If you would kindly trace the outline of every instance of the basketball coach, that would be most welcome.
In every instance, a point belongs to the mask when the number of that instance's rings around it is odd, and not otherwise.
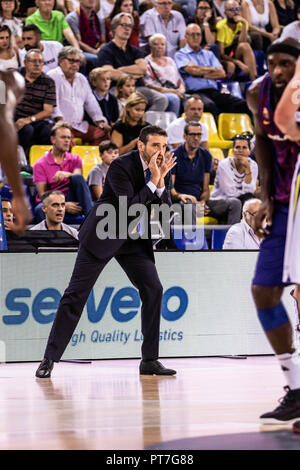
[[[149,125],[141,130],[137,145],[138,150],[132,151],[116,159],[111,163],[106,177],[102,195],[88,214],[79,231],[79,249],[70,282],[61,299],[48,341],[43,359],[36,372],[37,378],[49,378],[55,362],[59,362],[68,344],[77,325],[91,290],[100,274],[108,262],[114,257],[123,269],[132,283],[138,290],[142,302],[141,313],[141,330],[143,335],[142,354],[139,370],[141,375],[174,375],[177,371],[166,368],[158,361],[161,307],[163,289],[156,270],[152,245],[151,236],[145,237],[145,232],[149,234],[151,204],[171,203],[169,193],[170,170],[176,165],[176,158],[167,152],[167,133],[159,127]],[[128,221],[126,234],[120,234],[119,220],[125,210],[128,214],[135,204],[144,205],[145,219],[141,218],[134,237],[128,229],[134,217],[128,217]],[[106,226],[104,221],[106,208],[113,208],[116,216],[114,221],[108,220]],[[109,236],[105,238],[100,228],[104,226]]]

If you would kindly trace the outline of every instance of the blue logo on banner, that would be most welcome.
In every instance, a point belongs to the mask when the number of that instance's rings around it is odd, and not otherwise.
[[[112,317],[119,323],[128,322],[136,316],[139,310],[141,302],[138,292],[134,287],[125,287],[116,291],[113,297],[114,287],[106,287],[97,306],[96,307],[94,292],[92,289],[86,305],[88,320],[93,323],[99,322],[103,318],[110,301],[110,309]],[[19,325],[24,323],[28,318],[30,314],[30,307],[29,300],[32,296],[31,290],[27,288],[16,288],[7,293],[5,304],[8,311],[15,312],[3,316],[3,323],[6,325]],[[31,308],[32,316],[37,323],[44,324],[52,323],[54,319],[61,297],[60,292],[54,288],[45,288],[39,292],[33,299]],[[188,296],[186,291],[182,288],[178,286],[174,286],[165,291],[163,296],[161,313],[163,318],[168,321],[175,321],[182,317],[186,311],[188,306]],[[178,308],[170,310],[169,303],[173,298],[177,299]]]

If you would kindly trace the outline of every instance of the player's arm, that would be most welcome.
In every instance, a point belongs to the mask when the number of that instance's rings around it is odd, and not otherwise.
[[[268,233],[264,228],[264,223],[266,217],[269,225],[272,223],[273,205],[273,197],[274,192],[273,183],[274,180],[273,175],[274,170],[273,157],[273,146],[260,124],[258,112],[259,100],[260,80],[256,80],[249,88],[247,94],[247,103],[253,115],[256,138],[255,150],[256,160],[258,164],[260,178],[262,203],[258,212],[255,218],[256,224],[256,231],[263,233]]]
[[[297,61],[295,72],[294,76],[287,85],[283,93],[279,102],[276,107],[274,118],[275,124],[280,128],[281,132],[289,136],[291,140],[300,140],[300,128],[295,119],[295,112],[299,109],[300,101],[300,56]]]

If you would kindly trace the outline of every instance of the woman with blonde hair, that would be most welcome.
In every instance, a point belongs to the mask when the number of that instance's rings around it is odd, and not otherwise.
[[[120,155],[127,153],[136,148],[137,142],[141,129],[150,124],[145,121],[145,111],[148,103],[146,98],[140,93],[133,93],[127,100],[124,108],[119,119],[113,127],[111,136],[111,140],[118,145]]]
[[[13,37],[10,28],[6,25],[0,27],[0,68],[3,70],[14,70],[18,69],[20,65],[20,61],[17,49],[14,45]]]

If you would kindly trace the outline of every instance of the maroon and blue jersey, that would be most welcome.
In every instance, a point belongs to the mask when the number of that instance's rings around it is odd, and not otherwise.
[[[285,204],[289,203],[290,192],[293,175],[300,150],[300,146],[288,139],[279,129],[274,122],[274,111],[271,103],[272,83],[270,75],[267,73],[261,82],[259,100],[259,106],[258,111],[260,124],[267,136],[272,141],[274,152],[273,151],[274,165],[274,199],[279,202]]]

